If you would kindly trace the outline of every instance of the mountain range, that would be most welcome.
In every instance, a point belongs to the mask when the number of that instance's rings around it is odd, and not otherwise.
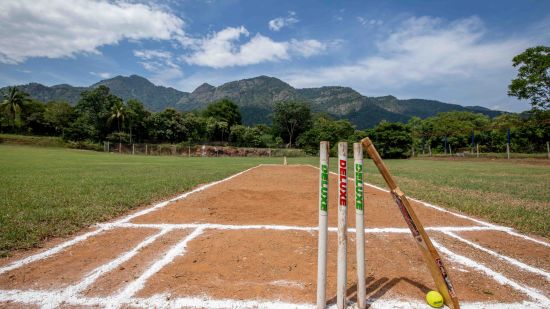
[[[167,108],[172,108],[182,111],[200,110],[206,107],[209,103],[226,98],[236,103],[240,108],[244,123],[249,125],[261,123],[270,123],[270,113],[275,102],[289,100],[309,102],[313,112],[325,112],[338,119],[348,119],[360,129],[372,127],[382,120],[405,122],[414,116],[422,118],[433,116],[440,112],[455,111],[467,111],[480,113],[493,117],[503,113],[478,106],[464,106],[446,103],[434,100],[416,99],[401,100],[393,96],[367,97],[348,87],[330,86],[315,88],[295,88],[281,80],[273,77],[263,76],[229,82],[217,87],[204,83],[192,92],[185,92],[169,87],[155,85],[145,78],[137,75],[120,76],[100,81],[88,87],[76,87],[66,84],[56,85],[50,87],[35,83],[17,86],[32,97],[43,102],[54,101],[66,101],[73,105],[79,101],[81,92],[103,85],[109,87],[112,93],[126,100],[133,98],[140,100],[149,111],[161,111]]]

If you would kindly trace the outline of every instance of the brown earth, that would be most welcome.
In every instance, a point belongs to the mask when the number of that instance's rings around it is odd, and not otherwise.
[[[90,238],[48,258],[30,263],[24,267],[18,268],[0,275],[0,289],[59,289],[78,282],[89,272],[99,266],[108,262],[124,252],[130,250],[141,241],[155,231],[151,229],[140,229],[126,228],[124,229],[114,229]]]
[[[467,245],[460,241],[440,233],[435,233],[432,237],[448,249],[455,253],[469,258],[477,262],[490,268],[512,280],[518,282],[528,282],[530,286],[536,286],[545,295],[550,296],[550,285],[545,277],[522,269],[485,252],[478,250],[471,246]],[[477,285],[479,286],[481,292],[491,295],[495,292],[490,287]],[[484,232],[485,235],[490,235],[491,232]]]
[[[294,166],[270,167],[266,166],[249,171],[245,177],[238,177],[174,203],[160,210],[134,219],[134,223],[209,223],[230,224],[314,226],[318,225],[318,208],[319,176],[316,168],[305,166]],[[390,194],[370,187],[365,187],[365,227],[407,227]],[[413,201],[412,206],[426,226],[470,226],[478,224],[470,220],[459,218],[450,214],[428,208]],[[329,193],[329,226],[337,227],[337,176],[331,173]],[[354,208],[355,186],[350,180],[348,192],[348,220],[350,228],[355,226],[355,213]]]
[[[492,231],[484,233],[474,232],[465,232],[455,233],[464,238],[474,242],[486,248],[496,252],[518,260],[522,262],[550,273],[550,248],[544,246],[528,240],[499,231]]]
[[[179,257],[149,280],[145,288],[137,296],[146,297],[161,293],[167,293],[172,297],[195,296],[208,296],[214,298],[249,299],[274,299],[290,302],[316,302],[316,288],[317,234],[309,232],[261,230],[223,230],[209,232],[192,242],[186,255]],[[366,255],[367,296],[372,299],[384,298],[422,300],[428,291],[434,289],[433,282],[418,250],[411,236],[406,234],[367,234]],[[456,270],[456,265],[450,264],[449,271],[455,283],[459,298],[471,301],[488,301],[511,302],[526,300],[525,296],[506,286],[502,286],[472,270],[465,272]],[[334,299],[336,288],[336,233],[330,233],[327,284],[327,299]],[[356,290],[356,271],[354,235],[350,234],[348,248],[348,293],[353,296]]]
[[[182,239],[189,234],[189,230],[174,230],[160,237],[151,244],[142,249],[139,254],[122,264],[116,269],[107,273],[101,277],[91,286],[83,294],[90,297],[108,296],[121,289],[129,282],[136,279],[153,263],[157,260],[162,257],[163,253]]]

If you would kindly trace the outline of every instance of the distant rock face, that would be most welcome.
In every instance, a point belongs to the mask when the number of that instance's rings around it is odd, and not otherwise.
[[[270,116],[273,106],[276,102],[289,100],[301,101],[310,103],[311,109],[316,112],[326,112],[340,119],[348,119],[360,129],[374,126],[382,120],[404,122],[414,116],[425,118],[441,112],[452,111],[471,111],[485,114],[492,117],[502,113],[478,106],[467,107],[430,100],[416,99],[400,100],[393,96],[373,97],[366,97],[349,87],[327,86],[326,87],[297,89],[274,77],[264,76],[229,82],[217,87],[204,83],[190,93],[180,91],[170,87],[157,86],[145,78],[137,75],[132,75],[127,77],[119,76],[101,81],[88,87],[75,87],[68,85],[58,85],[50,87],[35,83],[18,86],[33,97],[44,102],[55,100],[67,101],[72,104],[76,104],[80,98],[80,92],[103,85],[109,87],[112,93],[126,100],[131,99],[136,99],[142,102],[150,111],[161,111],[167,108],[175,108],[182,111],[188,111],[205,108],[209,103],[226,98],[236,103],[240,108],[245,124],[270,123]]]

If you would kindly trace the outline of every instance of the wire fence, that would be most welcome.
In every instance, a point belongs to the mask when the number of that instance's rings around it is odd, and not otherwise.
[[[306,156],[305,152],[300,149],[270,148],[235,147],[229,146],[195,145],[157,144],[131,144],[103,142],[103,151],[105,152],[135,155],[170,156],[197,157],[284,157],[295,157]]]
[[[466,147],[459,148],[453,151],[452,147],[450,145],[446,145],[443,152],[432,152],[432,150],[429,146],[420,148],[414,147],[411,150],[411,157],[456,157],[479,158],[505,158],[509,159],[516,158],[545,158],[550,160],[550,141],[545,144],[546,152],[531,153],[529,152],[514,152],[510,146],[510,144],[507,144],[503,152],[486,151],[485,147],[483,145],[477,144],[473,147]]]

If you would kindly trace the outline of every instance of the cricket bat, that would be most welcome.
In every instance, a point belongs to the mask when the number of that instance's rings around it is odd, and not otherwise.
[[[459,309],[460,307],[456,294],[448,273],[439,255],[428,236],[405,195],[396,184],[382,160],[379,154],[370,139],[367,137],[360,141],[364,148],[377,167],[387,184],[393,197],[407,224],[425,260],[437,288],[443,297],[446,305],[453,309]]]

